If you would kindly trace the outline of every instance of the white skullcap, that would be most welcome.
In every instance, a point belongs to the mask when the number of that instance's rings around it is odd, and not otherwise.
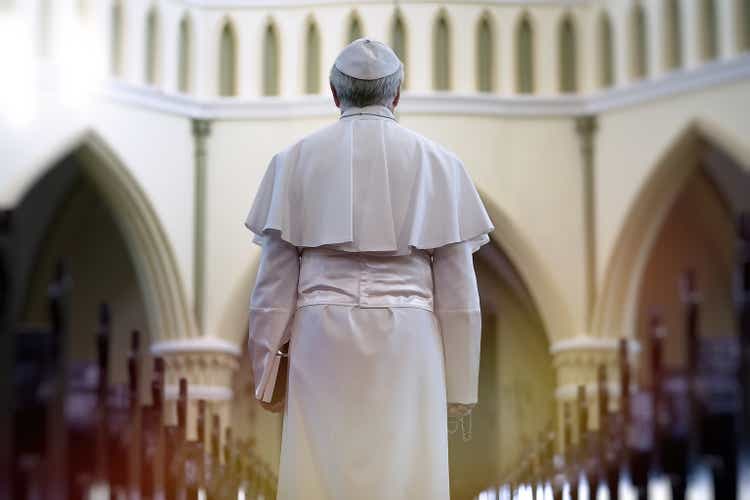
[[[336,58],[334,65],[341,72],[356,79],[369,80],[379,79],[394,73],[402,67],[402,63],[393,50],[384,43],[368,38],[360,38],[347,45]]]

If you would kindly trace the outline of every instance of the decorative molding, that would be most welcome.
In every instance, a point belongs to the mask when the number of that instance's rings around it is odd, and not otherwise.
[[[202,399],[208,401],[231,401],[235,395],[231,388],[220,386],[188,384],[188,399],[193,400]],[[166,385],[164,389],[165,400],[170,401],[178,399],[179,393],[179,385]]]
[[[221,10],[244,8],[269,8],[318,7],[336,5],[352,5],[351,0],[217,0],[178,0],[174,2],[190,7]],[[471,5],[485,5],[518,6],[523,7],[530,6],[583,6],[591,4],[591,0],[473,0]],[[379,4],[392,5],[392,2],[384,0],[359,0],[356,5],[369,4]],[[402,0],[400,4],[434,3],[434,0]],[[441,4],[465,4],[464,0],[445,0]]]
[[[646,80],[586,95],[536,96],[522,95],[510,96],[476,93],[436,92],[404,92],[396,114],[465,115],[507,117],[577,117],[597,114],[616,109],[647,103],[663,97],[671,97],[677,94],[700,90],[750,78],[750,54],[742,54],[732,59],[710,62],[693,69],[675,71],[651,80]],[[328,94],[289,97],[225,98],[199,98],[177,93],[167,93],[157,88],[111,80],[101,90],[103,96],[123,103],[196,119],[219,120],[285,119],[311,117],[335,117],[339,114]]]
[[[213,337],[194,337],[179,339],[169,340],[153,343],[150,348],[151,355],[156,356],[191,353],[221,353],[230,355],[236,357],[240,357],[241,351],[237,346],[225,340]]]
[[[586,329],[591,332],[594,307],[597,294],[596,285],[596,264],[597,260],[596,251],[597,246],[596,223],[596,209],[595,196],[596,192],[594,155],[595,135],[598,128],[598,123],[595,115],[586,115],[576,119],[575,127],[579,137],[582,163],[582,195],[584,238],[585,260],[585,280],[586,286],[585,293]]]

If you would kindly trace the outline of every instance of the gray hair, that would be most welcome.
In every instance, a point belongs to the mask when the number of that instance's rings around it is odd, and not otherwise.
[[[397,71],[392,74],[376,80],[366,80],[354,78],[340,71],[334,64],[331,69],[329,78],[339,98],[342,109],[350,106],[361,107],[376,104],[390,106],[395,98],[404,76],[403,66]]]

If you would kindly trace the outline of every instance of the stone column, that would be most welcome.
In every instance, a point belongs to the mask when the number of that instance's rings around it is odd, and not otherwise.
[[[556,372],[557,386],[555,395],[557,403],[557,439],[558,451],[564,451],[562,436],[563,404],[576,401],[578,386],[584,385],[586,392],[589,428],[595,431],[599,426],[599,410],[596,402],[598,370],[600,366],[606,366],[608,392],[610,396],[610,411],[619,407],[620,388],[619,383],[618,340],[593,337],[577,337],[552,344],[551,351]],[[632,368],[638,350],[638,342],[631,339],[629,343],[629,361]],[[580,439],[577,421],[574,420],[572,442],[577,444]]]

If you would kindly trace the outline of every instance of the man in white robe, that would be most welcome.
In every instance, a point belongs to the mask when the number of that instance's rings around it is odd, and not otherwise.
[[[260,265],[250,302],[249,344],[257,399],[270,411],[284,411],[278,491],[278,500],[449,500],[447,415],[468,416],[477,402],[481,328],[481,313],[472,254],[488,241],[493,225],[462,162],[454,153],[400,125],[392,113],[399,100],[404,65],[388,46],[367,38],[357,40],[343,50],[331,69],[331,92],[342,114],[337,122],[314,132],[275,155],[268,166],[245,222],[262,248]],[[281,347],[288,343],[289,369],[285,400],[275,406],[268,403],[274,386]]]

